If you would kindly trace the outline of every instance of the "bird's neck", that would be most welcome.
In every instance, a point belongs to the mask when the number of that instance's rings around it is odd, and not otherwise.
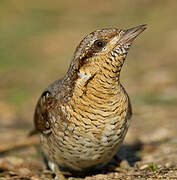
[[[103,93],[110,93],[111,95],[111,91],[116,91],[120,90],[120,75],[121,67],[122,67],[119,63],[112,61],[109,59],[107,60],[103,59],[99,59],[99,61],[91,61],[94,62],[94,63],[86,65],[77,72],[77,78],[78,79],[74,80],[75,84],[74,85],[74,91],[78,93],[79,96],[84,93],[90,88],[94,88],[98,90],[98,92],[101,88],[103,91]],[[76,76],[73,75],[73,79]]]
[[[115,60],[108,57],[109,58],[105,58],[107,59],[102,60],[102,64],[100,66],[100,73],[99,75],[101,80],[105,81],[109,86],[109,84],[111,85],[115,84],[119,86],[120,84],[120,74],[122,66],[123,65],[119,62],[121,61],[115,61]]]
[[[115,61],[109,58],[105,58],[107,59],[95,59],[81,67],[80,68],[78,64],[71,64],[71,65],[66,76],[64,77],[63,81],[65,89],[65,93],[67,91],[66,96],[70,97],[74,94],[78,96],[81,96],[87,92],[89,88],[94,88],[98,90],[98,92],[101,88],[103,94],[106,93],[111,94],[113,91],[113,93],[117,92],[118,94],[121,89],[120,78],[120,73],[122,65],[117,61]]]

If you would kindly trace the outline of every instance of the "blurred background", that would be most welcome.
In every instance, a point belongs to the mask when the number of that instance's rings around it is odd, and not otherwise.
[[[122,70],[121,80],[131,99],[134,113],[131,126],[125,141],[125,143],[132,143],[138,140],[144,143],[156,142],[170,140],[172,147],[167,153],[174,154],[174,145],[176,141],[177,133],[176,129],[177,125],[177,115],[176,111],[177,99],[177,22],[177,1],[169,0],[136,0],[132,1],[126,0],[102,0],[92,1],[94,0],[60,1],[56,0],[50,1],[40,0],[36,1],[12,0],[1,0],[0,3],[0,134],[1,149],[4,153],[3,145],[18,143],[20,139],[24,138],[33,127],[33,114],[36,103],[43,90],[51,83],[65,74],[70,63],[73,54],[76,47],[85,35],[97,29],[109,27],[128,28],[143,24],[148,24],[148,28],[134,42],[130,50],[125,64]],[[31,147],[25,150],[29,157],[40,158],[36,155],[36,151]],[[176,162],[175,156],[169,157],[164,153],[157,162],[163,164],[163,157],[170,161],[172,160]],[[6,156],[14,156],[14,152],[10,152]],[[152,157],[146,161],[151,162],[153,158]],[[20,151],[20,157],[25,154]],[[164,144],[164,149],[168,146]],[[16,149],[15,154],[18,154]]]

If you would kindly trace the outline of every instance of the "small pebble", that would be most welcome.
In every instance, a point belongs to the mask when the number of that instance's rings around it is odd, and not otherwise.
[[[21,174],[20,175],[26,176],[30,176],[31,175],[31,171],[29,169],[25,168],[21,168],[17,171]]]
[[[130,166],[128,162],[129,161],[124,160],[122,162],[121,160],[120,166],[121,168],[128,169],[130,168]]]
[[[145,164],[143,165],[138,169],[142,170],[146,169],[148,166],[149,165]]]
[[[166,168],[168,168],[172,167],[172,163],[171,162],[167,162],[165,165]]]

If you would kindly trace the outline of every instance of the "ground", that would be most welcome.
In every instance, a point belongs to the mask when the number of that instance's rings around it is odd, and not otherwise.
[[[161,0],[154,1],[136,0],[132,2],[125,0],[116,1],[112,0],[84,1],[80,0],[76,3],[71,3],[55,1],[51,3],[41,0],[37,1],[14,1],[2,0],[0,3],[0,74],[0,150],[0,180],[14,180],[25,179],[33,180],[52,179],[53,175],[50,171],[46,170],[43,160],[38,136],[28,136],[29,132],[33,129],[33,114],[36,102],[42,91],[48,84],[61,77],[66,73],[68,67],[75,48],[81,39],[90,32],[96,29],[106,27],[114,27],[129,28],[141,24],[148,24],[148,29],[138,37],[131,48],[121,74],[121,80],[131,99],[133,110],[133,115],[131,124],[127,135],[117,155],[121,160],[111,161],[110,164],[98,172],[94,172],[84,177],[79,177],[67,176],[68,180],[81,179],[89,180],[134,179],[168,179],[173,180],[177,179],[177,115],[176,111],[177,103],[177,48],[176,44],[177,40],[177,23],[175,18],[177,15],[177,2]]]

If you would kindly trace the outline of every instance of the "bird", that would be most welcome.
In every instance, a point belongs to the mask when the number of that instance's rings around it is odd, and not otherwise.
[[[88,168],[97,166],[101,164],[105,164],[111,160],[118,150],[125,137],[131,121],[132,109],[129,97],[126,91],[120,81],[120,73],[130,47],[135,38],[147,28],[147,25],[141,25],[128,29],[110,28],[99,29],[89,34],[80,42],[75,51],[68,70],[64,77],[54,82],[45,89],[39,99],[36,106],[34,116],[34,123],[36,130],[40,132],[40,138],[42,149],[47,160],[49,166],[56,175],[56,177],[63,177],[56,174],[61,174],[60,167],[66,168],[72,171],[83,171]]]

